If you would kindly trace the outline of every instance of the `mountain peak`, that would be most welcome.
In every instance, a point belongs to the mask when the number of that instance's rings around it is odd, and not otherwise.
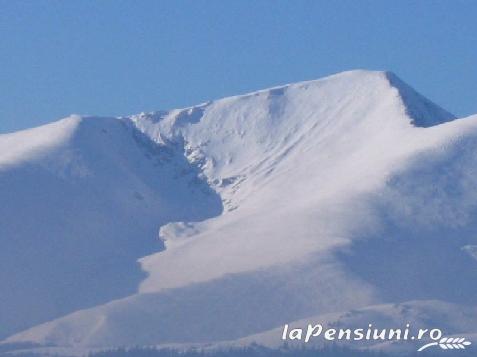
[[[358,105],[357,100],[365,101],[370,100],[376,104],[387,100],[386,93],[395,96],[393,92],[397,90],[397,95],[406,115],[415,127],[429,127],[456,119],[456,117],[418,92],[391,71],[356,69],[341,72],[317,79],[286,84],[255,91],[240,95],[223,98],[193,107],[202,109],[211,103],[226,102],[260,96],[271,98],[275,102],[289,91],[296,91],[295,95],[302,95],[313,104],[323,103],[327,100],[339,100],[345,96],[354,97],[353,103]],[[315,98],[305,95],[304,91],[314,92]],[[160,111],[161,118],[168,112]]]
[[[340,72],[320,79],[292,84],[288,86],[301,86],[320,85],[324,83],[343,82],[350,86],[359,85],[366,87],[379,87],[383,88],[387,87],[397,90],[400,99],[407,115],[410,119],[412,124],[417,127],[429,127],[457,119],[454,115],[433,102],[418,92],[408,84],[391,71],[381,71],[358,69]]]
[[[477,202],[475,187],[477,120],[457,121],[431,129],[421,129],[453,119],[452,115],[420,95],[391,72],[354,70],[313,81],[296,83],[218,100],[188,108],[120,118],[69,118],[49,126],[0,138],[0,158],[16,165],[0,166],[0,238],[0,259],[4,265],[0,306],[0,339],[12,334],[8,342],[28,342],[86,349],[104,347],[228,341],[267,331],[304,318],[351,311],[385,303],[437,298],[450,302],[475,302],[476,287],[459,283],[476,279],[475,263],[466,247],[473,246]],[[406,320],[409,309],[401,309]]]

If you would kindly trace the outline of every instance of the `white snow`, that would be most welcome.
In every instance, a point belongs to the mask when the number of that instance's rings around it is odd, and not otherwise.
[[[28,160],[31,160],[33,155],[37,157],[46,152],[51,148],[60,145],[68,140],[75,128],[82,119],[78,116],[71,116],[70,118],[64,119],[38,128],[26,130],[11,134],[4,134],[0,136],[0,170],[9,165],[17,165]]]
[[[288,322],[387,303],[440,300],[438,311],[463,304],[475,304],[477,287],[465,282],[477,279],[476,262],[469,253],[476,243],[477,183],[477,116],[458,119],[419,95],[390,72],[350,71],[315,81],[293,84],[206,103],[191,108],[139,115],[120,119],[68,119],[63,122],[76,128],[58,133],[52,128],[31,129],[29,135],[64,137],[62,141],[44,140],[42,155],[31,155],[21,161],[18,153],[0,157],[11,165],[0,169],[0,196],[9,199],[0,212],[10,223],[0,227],[3,244],[18,256],[33,239],[46,247],[41,259],[60,253],[66,260],[52,260],[50,270],[42,271],[42,278],[61,264],[70,267],[53,280],[74,281],[83,277],[83,284],[61,292],[62,285],[52,281],[43,287],[49,291],[36,303],[14,297],[0,304],[0,311],[31,307],[34,317],[24,316],[21,324],[0,320],[9,333],[32,327],[9,338],[8,342],[30,341],[61,346],[92,347],[229,341],[272,330]],[[30,151],[24,149],[22,133],[0,136],[0,148],[16,145],[19,152],[39,152],[32,143]],[[16,292],[17,273],[22,280],[32,278],[30,270],[2,276],[2,285]],[[32,252],[21,266],[46,269]],[[104,270],[111,256],[116,257],[103,279],[93,277]],[[47,193],[36,201],[34,180]],[[28,210],[7,192],[21,193]],[[37,316],[37,311],[53,303],[57,308]],[[146,275],[142,276],[133,269],[136,258]],[[475,319],[464,327],[474,334],[477,330]],[[62,302],[75,293],[74,304]],[[35,327],[38,323],[62,316],[66,316]],[[11,260],[9,268],[18,267],[18,262]],[[15,231],[20,221],[25,231]],[[84,278],[84,268],[94,266]],[[38,294],[32,289],[29,294],[37,300]],[[167,249],[161,252],[159,237]],[[38,224],[44,232],[37,237]],[[93,289],[87,299],[84,290]],[[24,295],[30,287],[21,287]]]
[[[90,307],[132,294],[145,275],[140,269],[136,259],[163,248],[157,233],[161,225],[174,220],[199,220],[220,214],[222,205],[219,196],[212,191],[198,178],[195,169],[179,154],[172,150],[162,151],[147,139],[117,119],[72,117],[50,125],[22,132],[0,136],[0,147],[6,149],[0,153],[0,279],[2,290],[0,301],[0,336],[4,337],[8,334],[86,307]]]

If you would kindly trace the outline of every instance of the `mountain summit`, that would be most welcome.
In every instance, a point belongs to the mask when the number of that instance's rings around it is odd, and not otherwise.
[[[2,298],[0,302],[0,334],[7,343],[31,342],[50,346],[92,348],[119,346],[203,343],[233,341],[281,345],[278,328],[293,321],[322,318],[331,323],[353,317],[381,316],[383,321],[407,322],[409,311],[450,329],[448,333],[477,333],[477,320],[464,323],[442,319],[449,310],[475,304],[477,286],[465,282],[477,279],[476,245],[477,183],[477,116],[456,120],[454,116],[423,97],[390,72],[350,71],[313,81],[292,84],[209,102],[193,107],[118,118],[93,118],[71,117],[42,127],[0,136],[0,249]]]

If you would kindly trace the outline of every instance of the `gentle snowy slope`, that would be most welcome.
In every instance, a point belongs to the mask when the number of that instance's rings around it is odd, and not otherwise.
[[[0,136],[0,268],[0,337],[82,308],[92,306],[134,293],[145,275],[141,271],[136,259],[163,248],[158,236],[159,225],[176,220],[201,220],[221,213],[220,198],[197,177],[197,172],[183,157],[172,150],[162,151],[133,129],[116,119],[108,119],[71,117],[50,125],[22,132]]]
[[[8,214],[9,230],[0,231],[1,243],[10,248],[11,266],[38,270],[38,274],[58,274],[58,279],[43,286],[52,295],[41,298],[37,305],[11,297],[3,306],[9,310],[32,305],[33,312],[47,304],[63,308],[28,320],[25,315],[21,325],[6,324],[12,331],[80,309],[84,309],[9,337],[8,342],[27,341],[65,346],[100,347],[173,343],[197,343],[233,340],[279,328],[283,323],[387,303],[422,300],[417,310],[432,300],[430,314],[466,304],[476,304],[477,285],[465,283],[477,279],[477,264],[473,249],[477,244],[477,174],[477,117],[455,120],[453,116],[415,92],[393,74],[385,72],[352,71],[310,82],[304,82],[215,101],[187,109],[139,115],[120,119],[67,119],[64,125],[72,128],[51,130],[52,143],[33,143],[30,155],[21,145],[23,132],[0,138],[0,147],[14,141],[25,153],[6,156],[4,168],[0,168],[1,195],[20,192],[32,207],[18,218],[21,205],[12,197],[2,209]],[[46,247],[41,261],[33,252],[23,264],[17,261],[27,243]],[[20,292],[12,279],[33,279],[29,270],[1,277],[15,294]],[[36,187],[42,187],[49,197],[31,201]],[[20,221],[26,229],[17,244],[13,232]],[[50,269],[39,263],[51,254],[67,251],[51,261]],[[67,291],[57,280],[84,282]],[[453,330],[477,332],[477,321]],[[67,305],[53,302],[77,294]],[[135,270],[134,259],[138,259],[145,276]],[[158,232],[167,249],[159,252]],[[57,266],[69,267],[58,273]],[[46,218],[34,213],[43,210]],[[78,249],[81,254],[67,254]],[[96,292],[93,283],[102,288]]]

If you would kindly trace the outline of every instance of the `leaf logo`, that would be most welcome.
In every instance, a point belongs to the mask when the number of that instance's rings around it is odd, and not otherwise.
[[[427,344],[418,349],[419,352],[424,350],[432,346],[439,346],[440,348],[444,350],[457,349],[465,349],[467,345],[468,347],[472,343],[464,338],[460,337],[443,337],[443,338],[438,341],[440,342],[435,342]]]

